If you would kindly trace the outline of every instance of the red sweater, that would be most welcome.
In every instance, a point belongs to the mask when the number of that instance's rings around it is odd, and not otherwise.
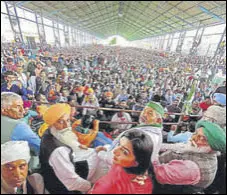
[[[145,180],[145,184],[141,185],[136,182],[132,182],[133,178],[137,177],[136,176],[136,175],[126,173],[122,167],[117,165],[113,165],[107,175],[106,175],[101,178],[95,183],[93,187],[88,193],[89,194],[151,194],[152,192],[152,183],[150,178],[149,177]]]
[[[207,110],[212,104],[208,104],[205,102],[201,102],[199,105],[199,106],[203,111],[203,112]]]

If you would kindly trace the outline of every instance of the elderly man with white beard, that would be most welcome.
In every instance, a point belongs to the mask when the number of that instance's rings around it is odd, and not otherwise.
[[[70,121],[70,113],[71,109],[68,104],[57,104],[50,106],[46,111],[43,116],[45,123],[49,126],[42,137],[41,142],[40,151],[40,155],[41,171],[44,178],[45,186],[47,190],[51,193],[67,193],[65,194],[87,192],[91,187],[90,181],[94,181],[93,177],[97,171],[99,161],[97,157],[97,153],[99,152],[99,148],[96,149],[88,148],[85,146],[80,144],[76,135],[72,131]]]
[[[124,133],[129,131],[133,129],[144,132],[150,136],[154,144],[153,152],[151,158],[151,162],[157,159],[158,157],[159,151],[161,147],[163,138],[162,131],[162,122],[163,122],[162,118],[164,114],[164,110],[162,106],[158,103],[151,101],[145,107],[141,113],[139,120],[139,125],[123,132],[115,139],[111,146],[106,146],[102,147],[103,151],[98,152],[98,157],[104,162],[106,162],[101,165],[105,164],[109,167],[111,167],[113,154],[112,152],[113,150],[119,143],[120,138],[124,135]]]
[[[226,135],[223,129],[218,125],[214,123],[208,121],[200,120],[196,125],[196,130],[188,143],[162,144],[161,148],[162,154],[160,155],[158,160],[153,161],[153,166],[157,181],[161,184],[167,184],[162,186],[158,185],[156,186],[157,193],[163,193],[170,192],[174,194],[185,193],[183,194],[199,193],[203,192],[206,188],[210,186],[214,180],[218,168],[217,159],[218,151],[226,153]],[[192,163],[195,165],[192,168]]]
[[[201,192],[213,182],[217,169],[217,151],[225,152],[226,148],[226,135],[221,127],[208,121],[199,121],[196,126],[196,131],[189,142],[186,144],[182,143],[172,144],[162,144],[162,124],[161,113],[163,113],[160,105],[152,102],[147,105],[141,114],[140,119],[140,125],[132,129],[138,129],[138,131],[143,131],[150,135],[154,143],[154,150],[151,159],[155,178],[157,181],[154,193],[193,193]],[[111,154],[112,148],[118,145],[118,138],[116,138],[111,149],[110,149],[106,152],[102,151],[97,155],[110,166],[112,163]],[[126,132],[131,130],[127,130],[118,136],[122,136]],[[159,151],[163,152],[160,156],[158,155]]]

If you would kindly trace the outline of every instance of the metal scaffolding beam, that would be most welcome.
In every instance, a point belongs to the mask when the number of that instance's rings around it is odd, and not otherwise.
[[[170,34],[167,45],[166,51],[170,51],[173,41],[174,35],[174,33]]]
[[[75,46],[76,44],[76,38],[75,33],[75,29],[71,27],[71,36],[72,42],[72,46]]]
[[[46,40],[46,36],[44,26],[42,14],[42,12],[35,12],[36,21],[39,37],[39,38],[41,46],[42,47],[47,44]]]
[[[194,56],[198,55],[197,54],[198,48],[201,42],[205,28],[204,27],[202,28],[198,28],[196,32],[196,35],[194,37],[192,46],[190,50],[189,55]]]
[[[226,26],[224,30],[224,31],[218,44],[217,48],[213,57],[211,60],[211,64],[214,66],[218,65],[221,60],[223,57],[226,51]]]
[[[15,3],[13,5],[9,5],[7,4],[9,3],[5,2],[7,13],[8,14],[11,27],[12,30],[14,34],[14,38],[16,42],[20,42],[24,44],[24,41],[21,29],[20,22],[18,17],[16,8]]]
[[[57,22],[53,20],[52,22],[53,24],[53,30],[55,42],[55,46],[58,47],[62,46],[61,45],[60,39],[59,24],[57,20]]]
[[[68,48],[70,46],[69,37],[69,26],[68,25],[64,25],[63,32],[64,30],[65,44]]]
[[[184,31],[180,33],[180,36],[177,44],[176,51],[177,53],[181,53],[183,44],[184,42],[185,37],[186,33],[186,31]]]

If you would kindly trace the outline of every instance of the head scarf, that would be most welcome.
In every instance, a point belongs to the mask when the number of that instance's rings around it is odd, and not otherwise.
[[[219,93],[215,93],[213,96],[213,100],[217,102],[217,103],[221,105],[226,106],[226,94]]]
[[[27,141],[9,141],[1,145],[1,165],[18,160],[24,160],[28,163],[30,160],[30,149]]]
[[[58,104],[53,105],[48,108],[45,112],[43,116],[43,118],[46,124],[51,125],[52,125],[58,121],[64,114],[70,114],[71,110],[71,107],[67,104],[62,104],[58,103]]]
[[[226,135],[223,129],[218,125],[214,123],[207,121],[200,120],[196,125],[196,129],[200,128],[201,126],[203,129],[204,135],[206,136],[209,144],[212,149],[216,151],[226,152]]]
[[[32,106],[32,102],[30,101],[24,101],[23,103],[23,107],[26,108],[30,108]]]

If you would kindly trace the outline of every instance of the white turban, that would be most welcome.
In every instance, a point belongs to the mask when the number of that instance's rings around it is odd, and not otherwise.
[[[30,159],[30,149],[27,141],[9,141],[1,145],[1,165],[3,165],[10,162],[18,160],[24,160],[28,163]]]

